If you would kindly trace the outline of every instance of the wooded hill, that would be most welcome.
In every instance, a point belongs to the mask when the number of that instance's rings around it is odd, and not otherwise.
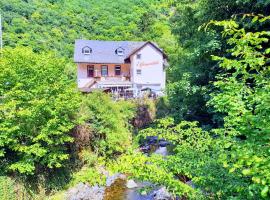
[[[105,185],[106,178],[101,168],[114,173],[125,173],[138,180],[149,181],[160,186],[165,186],[172,196],[187,199],[270,199],[270,154],[269,150],[270,126],[270,44],[270,0],[129,0],[112,1],[108,0],[1,0],[0,9],[3,19],[3,35],[4,47],[0,59],[0,194],[7,199],[18,199],[17,183],[21,186],[32,199],[46,199],[48,195],[53,199],[63,199],[66,190],[80,183]],[[109,96],[98,91],[84,96],[75,89],[75,66],[72,60],[74,44],[74,40],[79,38],[107,40],[150,40],[156,42],[165,50],[169,57],[170,66],[167,70],[167,81],[166,96],[154,101],[147,99],[114,102]],[[171,154],[164,159],[158,155],[146,155],[138,150],[149,136],[154,136],[170,145]]]

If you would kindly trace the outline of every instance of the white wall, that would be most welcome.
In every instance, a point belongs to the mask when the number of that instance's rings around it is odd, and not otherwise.
[[[92,78],[87,77],[87,70],[86,65],[82,64],[77,64],[77,78],[78,88],[82,88],[83,87],[92,80],[94,79]]]
[[[162,53],[155,48],[150,44],[146,45],[146,46],[131,57],[132,79],[133,84],[138,84],[143,85],[147,88],[147,84],[150,88],[157,90],[164,90],[165,88],[166,74],[164,69],[163,71],[163,66],[164,62]],[[141,69],[141,75],[137,75],[137,69]],[[137,60],[137,54],[141,54],[141,58]],[[155,86],[154,88],[153,84],[155,85],[159,84],[161,86]]]

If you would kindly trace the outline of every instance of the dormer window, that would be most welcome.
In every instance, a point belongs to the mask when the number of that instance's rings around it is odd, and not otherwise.
[[[82,48],[82,53],[85,55],[90,55],[92,53],[92,49],[90,47],[86,46]]]
[[[123,56],[124,54],[124,49],[120,47],[116,49],[115,52],[118,56]]]

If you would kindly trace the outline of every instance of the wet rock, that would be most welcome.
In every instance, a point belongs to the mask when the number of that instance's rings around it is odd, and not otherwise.
[[[135,181],[131,179],[132,180],[128,180],[126,184],[126,187],[130,189],[138,187],[138,186]]]
[[[151,147],[148,145],[144,145],[146,146],[141,146],[140,149],[142,152],[147,153],[151,150]]]
[[[115,174],[111,176],[107,176],[106,181],[106,187],[109,187],[118,179],[126,180],[126,175],[118,173]]]
[[[105,189],[106,188],[97,186],[97,185],[92,187],[87,184],[81,183],[79,183],[79,184],[72,188],[67,191],[66,195],[66,199],[69,200],[94,200],[92,199],[98,200],[102,200],[104,196]]]
[[[111,176],[107,176],[106,179],[106,187],[109,187],[115,182],[116,178],[117,180],[120,174],[118,173],[116,174],[115,174]]]
[[[163,156],[167,156],[168,154],[167,147],[160,147],[153,153],[158,154],[159,154]]]
[[[188,181],[185,183],[195,189],[195,184],[190,180],[191,181]]]
[[[127,179],[127,176],[124,174],[120,174],[119,177],[120,179],[125,180]]]
[[[156,144],[158,140],[158,136],[147,136],[146,139],[147,143],[150,144]]]
[[[161,147],[165,147],[169,145],[170,143],[168,141],[162,140],[163,141],[159,141],[159,146]]]
[[[157,200],[171,200],[173,199],[171,195],[166,189],[167,188],[163,187],[158,190],[154,192],[153,196],[154,198],[152,199]]]

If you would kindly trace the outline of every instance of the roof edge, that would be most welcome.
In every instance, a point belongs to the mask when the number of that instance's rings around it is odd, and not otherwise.
[[[144,44],[140,47],[136,49],[128,55],[125,59],[126,60],[130,59],[130,57],[143,48],[147,45],[150,44],[156,49],[160,52],[162,53],[163,57],[163,58],[167,59],[169,57],[163,52],[165,51],[163,51],[156,45],[152,42],[150,41],[146,42],[144,43],[146,44]]]

